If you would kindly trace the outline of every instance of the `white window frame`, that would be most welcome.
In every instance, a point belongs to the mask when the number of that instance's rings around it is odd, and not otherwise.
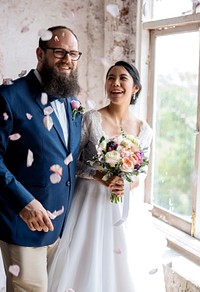
[[[200,30],[200,13],[199,13],[154,21],[142,21],[143,2],[142,0],[138,2],[138,12],[136,46],[136,63],[141,73],[141,78],[143,85],[143,96],[144,94],[142,109],[139,111],[145,114],[144,115],[150,125],[154,128],[153,121],[153,99],[154,83],[153,76],[155,57],[155,40],[157,36],[196,30]],[[195,170],[196,176],[194,186],[193,195],[192,218],[191,223],[173,215],[166,211],[154,206],[152,210],[153,215],[160,220],[156,220],[156,225],[164,231],[167,236],[169,244],[177,246],[193,257],[198,258],[197,262],[200,261],[200,241],[194,238],[200,239],[200,135],[196,134]],[[144,201],[150,203],[151,203],[152,178],[153,168],[153,164],[151,163],[149,167],[148,174],[145,185]],[[198,109],[196,130],[198,134],[200,130],[200,64],[199,64]],[[152,150],[151,161],[153,161],[154,144],[152,144]],[[149,1],[149,16],[151,13],[151,1]],[[190,242],[192,238],[193,243]]]

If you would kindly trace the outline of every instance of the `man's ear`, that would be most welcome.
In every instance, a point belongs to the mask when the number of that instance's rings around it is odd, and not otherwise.
[[[39,47],[36,49],[36,53],[38,61],[38,62],[42,62],[43,60],[44,55],[44,51]]]

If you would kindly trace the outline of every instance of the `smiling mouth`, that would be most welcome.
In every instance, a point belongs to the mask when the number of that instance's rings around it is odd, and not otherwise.
[[[111,91],[111,94],[120,94],[124,93],[124,91]]]

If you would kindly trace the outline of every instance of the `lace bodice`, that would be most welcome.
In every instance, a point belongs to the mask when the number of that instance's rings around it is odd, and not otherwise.
[[[77,172],[78,176],[87,178],[91,178],[95,173],[95,169],[90,166],[87,162],[89,160],[96,154],[96,146],[102,135],[106,138],[109,138],[103,130],[101,124],[102,126],[102,120],[101,113],[95,110],[90,110],[84,114],[83,119],[83,123],[80,150],[80,159],[77,165]],[[149,148],[152,138],[152,130],[148,124],[144,120],[140,128],[140,132],[137,138],[139,139],[142,148]]]

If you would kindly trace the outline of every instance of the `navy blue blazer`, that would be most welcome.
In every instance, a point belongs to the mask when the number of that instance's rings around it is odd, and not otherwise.
[[[54,111],[51,115],[53,122],[53,126],[50,131],[46,129],[43,123],[44,115],[44,108],[51,104],[43,105],[41,101],[42,88],[32,69],[27,76],[15,80],[12,85],[1,85],[0,88],[0,239],[9,243],[24,246],[43,246],[51,244],[62,234],[63,226],[68,214],[74,191],[76,167],[76,161],[78,156],[81,132],[81,114],[77,114],[75,120],[72,120],[72,110],[70,103],[73,98],[66,98],[66,109],[68,121],[69,141],[67,148],[64,140],[64,136],[59,122]],[[46,232],[31,231],[18,214],[23,208],[35,198],[40,201],[44,207],[51,212],[59,210],[64,206],[64,213],[52,221],[54,228],[53,232]],[[50,167],[55,164],[59,164],[63,169],[62,177],[60,182],[55,184],[51,184],[50,177],[52,173]],[[27,161],[28,149],[33,152],[34,161],[30,167],[27,167]],[[21,135],[20,139],[12,141],[8,137],[16,132]],[[65,158],[71,153],[73,157],[73,161],[67,165],[64,162]],[[33,115],[31,119],[27,119],[27,114]]]

